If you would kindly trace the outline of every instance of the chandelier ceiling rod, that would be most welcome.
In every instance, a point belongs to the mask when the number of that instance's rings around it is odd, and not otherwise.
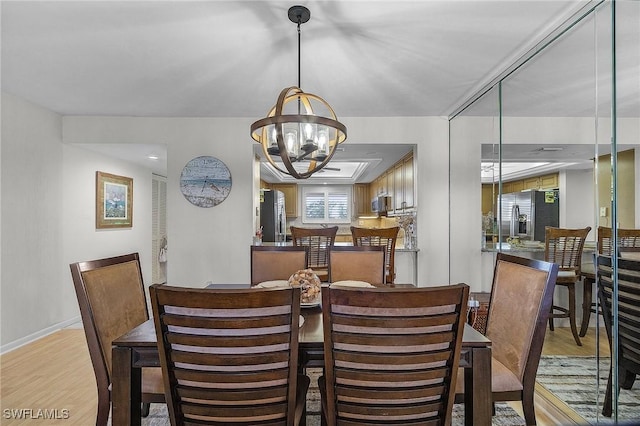
[[[251,136],[256,142],[260,143],[265,157],[274,168],[297,179],[305,179],[326,166],[333,156],[337,145],[346,140],[346,127],[338,121],[334,111],[326,101],[318,96],[303,92],[301,86],[301,24],[310,20],[310,11],[306,7],[298,5],[290,8],[288,12],[289,20],[297,24],[298,40],[298,86],[285,88],[280,94],[275,106],[269,111],[268,116],[251,124]],[[309,165],[305,172],[296,170],[293,164],[304,162]],[[297,114],[286,111],[289,102],[291,107],[297,106]],[[274,157],[279,158],[282,162],[275,162]],[[291,103],[296,100],[296,104]]]

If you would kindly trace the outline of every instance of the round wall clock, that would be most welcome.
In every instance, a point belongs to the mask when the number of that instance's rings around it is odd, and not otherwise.
[[[188,201],[196,206],[206,208],[212,207],[221,203],[226,199],[230,192],[232,187],[232,183],[230,171],[224,163],[215,157],[207,156],[201,156],[192,159],[185,166],[182,171],[180,179],[180,188],[183,195]]]

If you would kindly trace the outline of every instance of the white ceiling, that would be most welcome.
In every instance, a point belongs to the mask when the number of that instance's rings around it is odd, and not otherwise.
[[[297,28],[286,16],[292,1],[5,1],[1,1],[1,89],[64,115],[92,115],[182,117],[263,117],[283,88],[297,84]],[[327,99],[339,117],[448,116],[453,110],[588,1],[493,1],[477,0],[413,1],[311,0],[303,3],[311,10],[311,20],[302,26],[302,89]],[[148,146],[143,146],[131,156],[147,156]],[[247,144],[251,142],[247,128]]]

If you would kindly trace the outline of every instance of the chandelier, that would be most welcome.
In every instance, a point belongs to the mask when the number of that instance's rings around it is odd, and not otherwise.
[[[300,25],[310,20],[310,10],[300,5],[289,8],[288,19],[297,24],[298,40],[298,87],[289,87],[282,90],[275,105],[269,112],[266,117],[251,124],[251,135],[254,140],[261,144],[264,155],[272,166],[281,172],[292,176],[297,179],[306,179],[326,166],[334,154],[337,145],[345,141],[347,136],[345,126],[339,122],[331,106],[323,99],[316,95],[303,92],[300,83],[300,51]],[[294,168],[294,163],[299,166]]]

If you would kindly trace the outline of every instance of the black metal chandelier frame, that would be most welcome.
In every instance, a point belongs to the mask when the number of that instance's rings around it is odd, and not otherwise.
[[[289,19],[297,24],[298,38],[298,86],[288,87],[282,90],[275,105],[269,112],[266,117],[251,124],[251,135],[254,140],[261,144],[265,157],[274,168],[297,179],[305,179],[325,167],[334,155],[337,145],[345,141],[347,136],[346,127],[338,121],[334,111],[326,101],[317,95],[306,93],[301,89],[301,40],[300,25],[310,20],[310,12],[305,6],[292,6],[288,12]],[[292,102],[296,102],[297,114],[286,114],[285,107]],[[303,172],[297,171],[293,164],[303,162],[308,160],[308,169]],[[277,155],[282,161],[285,170],[272,158]],[[317,111],[322,108],[327,116],[318,115]]]

